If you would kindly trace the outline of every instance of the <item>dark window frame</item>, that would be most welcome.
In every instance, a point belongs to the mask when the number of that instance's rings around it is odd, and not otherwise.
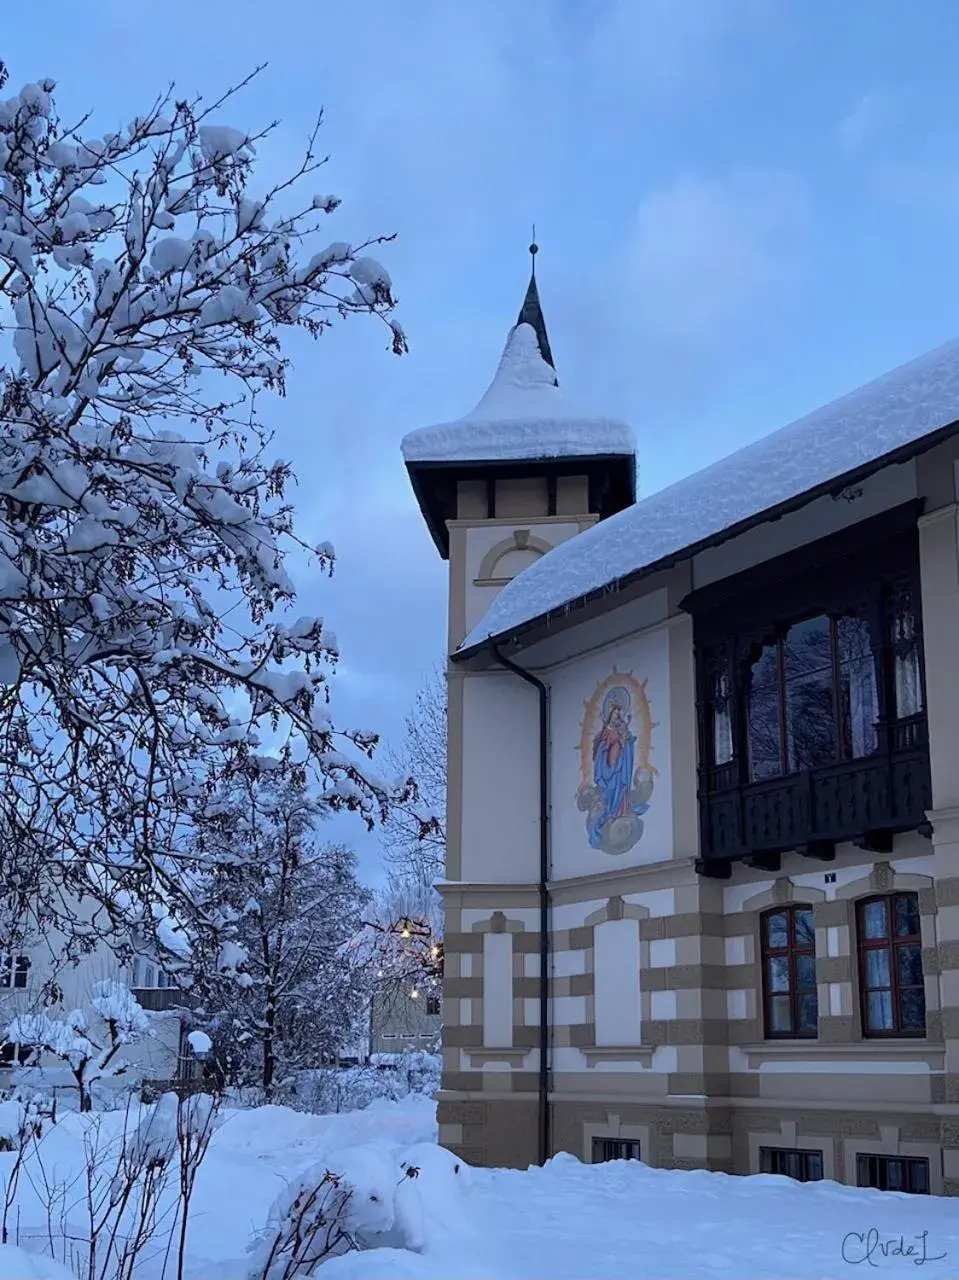
[[[823,1151],[810,1149],[769,1147],[761,1146],[759,1151],[760,1159],[760,1173],[789,1177],[797,1181],[804,1182],[823,1180]],[[785,1168],[771,1166],[780,1165],[787,1165],[791,1163],[799,1168],[800,1173],[792,1172]],[[818,1172],[813,1171],[818,1163]]]
[[[897,1191],[911,1194],[930,1194],[930,1160],[925,1157],[896,1156],[868,1153],[857,1153],[856,1158],[857,1187]],[[889,1173],[897,1166],[901,1166],[903,1186],[890,1186]]]
[[[629,1139],[602,1137],[592,1137],[592,1163],[603,1163],[621,1159],[641,1161],[641,1142],[637,1139]],[[636,1154],[624,1154],[632,1151]]]
[[[23,990],[27,988],[30,968],[30,957],[25,955],[14,955],[10,953],[1,953],[0,958],[0,990]]]
[[[425,1012],[427,1016],[441,1016],[441,997],[437,995],[426,995]]]
[[[862,1034],[864,1039],[885,1039],[892,1038],[923,1039],[927,1037],[928,1024],[924,993],[924,966],[922,960],[921,920],[917,892],[900,890],[887,893],[869,895],[856,901],[856,941],[858,960],[860,1012]],[[870,1029],[868,1023],[868,992],[890,990],[893,1021],[893,1028]],[[923,983],[905,986],[900,982],[898,956],[899,949],[907,946],[919,948]],[[869,951],[889,950],[890,987],[869,986],[867,982],[868,971],[867,956]],[[903,1027],[902,1006],[902,991],[922,989],[924,1015],[922,1028]],[[916,917],[920,922],[917,932],[899,936],[895,930],[895,901],[904,898],[914,900]],[[871,939],[866,937],[864,922],[866,908],[871,904],[880,901],[886,904],[886,934],[881,938]]]
[[[10,1041],[3,1041],[0,1045],[0,1069],[10,1069],[16,1066],[23,1066],[30,1060],[34,1051],[33,1046],[20,1044]]]
[[[814,931],[812,944],[800,945],[797,941],[796,916],[799,911],[812,913],[812,905],[805,903],[789,903],[763,910],[759,918],[763,1022],[764,1038],[769,1039],[818,1039],[818,996],[815,983],[811,993],[817,1000],[817,1025],[815,1029],[800,1028],[799,1009],[800,994],[811,994],[806,988],[799,990],[796,957],[800,955],[811,955],[815,964],[816,955]],[[773,992],[768,977],[768,959],[787,958],[789,987],[787,992]],[[771,1015],[772,997],[789,995],[791,1030],[774,1030]],[[767,925],[770,917],[784,914],[787,919],[787,942],[785,947],[773,947],[769,944]]]

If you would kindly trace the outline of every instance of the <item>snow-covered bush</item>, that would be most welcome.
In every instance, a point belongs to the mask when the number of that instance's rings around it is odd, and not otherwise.
[[[25,898],[69,931],[80,924],[61,904],[93,893],[120,929],[142,922],[147,903],[166,906],[156,941],[181,967],[188,964],[191,929],[222,924],[195,911],[184,826],[217,781],[258,755],[264,735],[317,771],[326,808],[355,810],[372,824],[394,793],[365,770],[376,734],[335,728],[327,708],[329,664],[337,658],[337,643],[321,619],[289,614],[296,592],[286,564],[290,549],[307,550],[323,568],[334,563],[329,544],[308,549],[296,536],[284,492],[293,474],[290,462],[269,457],[270,433],[259,414],[285,386],[289,363],[282,341],[296,330],[317,338],[337,319],[359,312],[382,318],[394,352],[405,350],[387,272],[357,243],[318,240],[320,224],[339,204],[335,197],[306,190],[320,165],[312,136],[298,171],[265,190],[251,189],[259,136],[219,121],[230,92],[211,104],[165,95],[123,127],[95,134],[59,119],[52,80],[41,80],[0,101],[0,559],[0,827],[14,860],[22,839],[40,848],[39,871]]]
[[[420,1250],[424,1244],[423,1211],[418,1194],[412,1183],[419,1171],[402,1167],[387,1150],[368,1143],[337,1152],[301,1173],[275,1201],[263,1232],[253,1241],[249,1280],[292,1280],[297,1276],[309,1276],[324,1259],[355,1249],[386,1247]]]
[[[431,1096],[439,1089],[442,1064],[440,1055],[417,1052],[392,1055],[375,1055],[375,1060],[369,1065],[341,1068],[327,1068],[301,1072],[291,1081],[282,1095],[282,1101],[294,1108],[318,1114],[338,1113],[361,1110],[376,1101],[396,1101],[412,1094]]]
[[[18,1082],[26,1084],[35,1068],[40,1068],[41,1055],[50,1055],[60,1060],[68,1069],[77,1090],[79,1110],[88,1112],[93,1106],[93,1086],[123,1076],[129,1068],[119,1051],[155,1034],[146,1015],[128,988],[117,981],[104,980],[94,984],[90,1004],[90,1010],[76,1009],[61,1015],[48,1011],[18,1015],[6,1028],[5,1041],[33,1051],[33,1066],[29,1063],[18,1072]]]

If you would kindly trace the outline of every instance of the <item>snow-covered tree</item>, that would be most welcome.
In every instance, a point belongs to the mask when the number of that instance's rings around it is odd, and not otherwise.
[[[39,814],[57,887],[96,895],[117,916],[132,904],[163,902],[187,933],[193,907],[184,891],[182,822],[269,734],[271,748],[311,767],[327,808],[356,810],[369,823],[382,816],[391,796],[364,768],[376,734],[335,728],[327,707],[329,666],[337,657],[336,641],[320,619],[289,613],[296,594],[286,566],[290,549],[301,550],[285,493],[293,474],[290,462],[269,456],[270,433],[260,413],[287,384],[284,336],[298,330],[317,338],[337,319],[364,312],[383,320],[393,352],[405,350],[388,275],[360,243],[319,241],[319,228],[339,202],[311,185],[320,164],[313,133],[298,171],[266,188],[252,189],[259,135],[221,122],[234,91],[209,104],[165,94],[124,126],[98,133],[59,118],[49,79],[0,100],[0,819],[14,831]],[[332,567],[333,551],[325,544],[311,550],[320,566]]]
[[[208,811],[216,810],[215,826],[207,834],[208,846],[228,845],[230,852],[204,887],[204,899],[209,915],[216,913],[232,925],[230,945],[208,964],[198,986],[205,1028],[213,1042],[212,1061],[229,1084],[257,1084],[270,1097],[280,1081],[299,1070],[320,1065],[344,1045],[365,1003],[369,972],[355,963],[345,944],[355,935],[370,895],[356,880],[356,854],[341,845],[319,843],[317,826],[324,808],[305,786],[267,775],[249,775],[230,787]]]
[[[128,988],[118,981],[104,980],[93,985],[89,1011],[78,1008],[60,1015],[48,1010],[20,1015],[7,1026],[4,1037],[7,1042],[33,1051],[33,1058],[25,1069],[29,1080],[30,1069],[41,1064],[43,1055],[51,1055],[70,1069],[77,1087],[80,1111],[92,1110],[92,1087],[101,1081],[122,1076],[129,1069],[120,1051],[153,1034],[148,1018]]]
[[[430,886],[444,874],[446,847],[447,731],[447,684],[445,675],[438,667],[433,669],[418,691],[410,714],[406,717],[402,744],[388,749],[387,757],[396,776],[414,778],[417,791],[392,806],[382,827],[382,846],[391,877],[398,882]]]
[[[414,779],[415,792],[391,807],[382,828],[382,844],[387,872],[387,883],[377,896],[356,944],[359,953],[367,955],[376,975],[376,995],[381,1006],[438,993],[442,972],[443,951],[441,902],[433,886],[445,873],[446,840],[447,734],[447,690],[445,673],[435,667],[418,691],[406,723],[403,742],[387,752],[394,773]]]

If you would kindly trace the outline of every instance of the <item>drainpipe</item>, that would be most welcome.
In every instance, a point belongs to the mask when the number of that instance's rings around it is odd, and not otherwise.
[[[544,683],[506,657],[497,646],[492,646],[492,651],[499,663],[537,690],[539,701],[539,879],[538,883],[540,928],[540,1017],[538,1091],[538,1148],[540,1165],[545,1164],[551,1153],[549,1094],[549,1055],[550,1041],[549,1008],[550,918],[548,885],[550,866],[550,848],[548,779],[549,745],[548,690]]]

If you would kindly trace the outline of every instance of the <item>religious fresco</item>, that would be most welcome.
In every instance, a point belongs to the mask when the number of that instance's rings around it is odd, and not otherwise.
[[[640,681],[631,673],[619,673],[614,668],[613,673],[600,681],[590,699],[586,701],[580,742],[581,782],[576,795],[578,809],[586,814],[586,830],[590,847],[613,856],[625,853],[640,841],[645,827],[641,816],[649,810],[656,772],[650,763],[653,724],[646,692],[646,681]]]

